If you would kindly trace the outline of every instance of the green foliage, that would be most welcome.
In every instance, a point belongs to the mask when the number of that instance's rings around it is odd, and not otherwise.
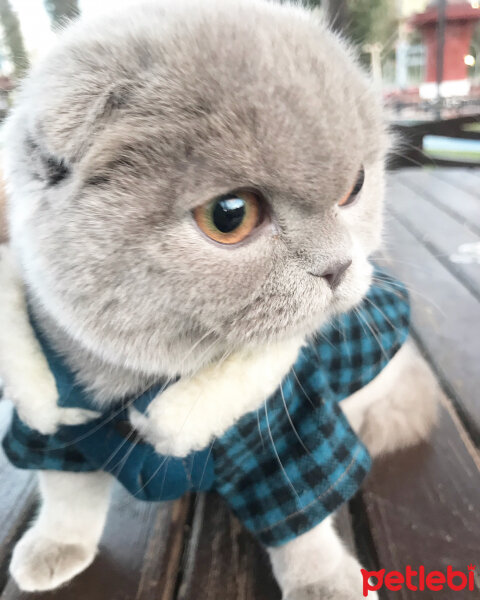
[[[52,20],[52,26],[54,27],[63,25],[66,21],[73,19],[79,16],[80,12],[78,4],[78,0],[44,0],[46,8]]]
[[[0,0],[0,19],[3,30],[3,40],[6,48],[15,67],[15,75],[20,78],[29,67],[29,59],[24,44],[19,20],[17,15],[12,8],[9,0]]]

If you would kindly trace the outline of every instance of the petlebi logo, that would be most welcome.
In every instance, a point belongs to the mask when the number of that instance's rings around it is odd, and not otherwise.
[[[388,572],[384,569],[377,571],[369,571],[361,569],[363,580],[363,596],[368,597],[370,591],[377,591],[383,588],[393,591],[399,591],[405,588],[411,591],[423,591],[427,590],[436,591],[440,591],[444,589],[450,589],[453,591],[460,591],[464,590],[475,591],[475,565],[470,564],[467,568],[466,572],[454,570],[452,566],[447,566],[446,571],[434,571],[426,572],[425,567],[421,565],[415,569],[409,565],[405,568],[405,573],[398,571],[392,571]]]

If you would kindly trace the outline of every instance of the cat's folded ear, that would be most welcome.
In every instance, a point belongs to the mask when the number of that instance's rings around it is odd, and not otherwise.
[[[122,111],[128,107],[131,101],[134,83],[129,80],[117,82],[105,90],[84,114],[84,123],[78,125],[78,129],[83,128],[86,135],[79,137],[82,141],[80,146],[68,157],[50,151],[47,147],[46,135],[41,124],[36,124],[35,133],[27,134],[24,141],[30,161],[29,168],[34,179],[43,183],[48,187],[55,187],[69,178],[75,165],[89,149],[93,136],[118,118]]]
[[[115,117],[119,112],[128,107],[132,99],[134,84],[131,80],[120,80],[110,87],[100,99],[98,105],[98,120],[109,120]]]
[[[28,167],[33,178],[48,187],[52,187],[57,185],[66,179],[70,174],[70,168],[66,161],[63,157],[56,156],[44,148],[38,140],[31,135],[27,135],[24,142],[29,158],[29,162]]]

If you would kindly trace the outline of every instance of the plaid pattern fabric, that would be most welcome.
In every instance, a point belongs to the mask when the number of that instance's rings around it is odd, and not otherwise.
[[[400,347],[408,335],[409,315],[408,297],[404,287],[390,279],[383,287],[373,286],[358,310],[341,316],[317,335],[315,340],[302,351],[293,368],[276,392],[257,413],[246,415],[213,446],[216,476],[216,488],[225,498],[242,522],[266,545],[280,545],[312,528],[356,493],[370,466],[370,458],[366,449],[352,430],[337,403],[370,382],[383,368]]]
[[[11,462],[20,468],[43,470],[86,471],[104,470],[111,473],[135,496],[144,500],[164,500],[176,498],[189,490],[215,489],[223,496],[243,523],[266,545],[280,545],[312,528],[355,493],[369,469],[370,461],[367,451],[351,429],[339,407],[339,401],[363,387],[375,377],[397,351],[408,335],[409,307],[406,290],[401,284],[382,273],[383,286],[374,285],[358,309],[340,317],[319,332],[309,345],[303,348],[295,364],[278,389],[259,410],[246,415],[209,448],[181,459],[157,455],[152,446],[138,440],[128,429],[128,413],[125,405],[110,410],[97,420],[81,426],[63,427],[54,436],[44,436],[28,428],[15,414],[10,429],[2,444]],[[85,390],[76,384],[74,376],[61,359],[52,352],[44,338],[37,332],[57,383],[60,406],[94,408]],[[159,383],[132,402],[142,412],[163,387]]]
[[[75,445],[70,444],[62,435],[61,431],[56,435],[49,436],[43,435],[29,428],[19,417],[15,410],[10,428],[3,441],[4,449],[11,463],[19,468],[25,468],[39,470],[50,470],[84,472],[92,471],[90,464],[86,461],[84,456]]]

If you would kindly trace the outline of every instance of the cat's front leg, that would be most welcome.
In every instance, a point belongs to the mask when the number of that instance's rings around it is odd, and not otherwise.
[[[283,593],[283,600],[361,600],[363,596],[363,580],[360,563],[347,551],[334,527],[334,517],[330,516],[313,529],[282,546],[268,549],[274,573]],[[368,596],[372,600],[378,600],[378,594],[370,591]]]
[[[10,567],[10,572],[22,591],[32,592],[50,590],[56,588],[74,577],[88,567],[93,561],[104,526],[109,505],[112,477],[104,472],[82,473],[48,472],[39,472],[40,489],[42,502],[39,514],[34,524],[23,536],[17,544],[14,550]]]

